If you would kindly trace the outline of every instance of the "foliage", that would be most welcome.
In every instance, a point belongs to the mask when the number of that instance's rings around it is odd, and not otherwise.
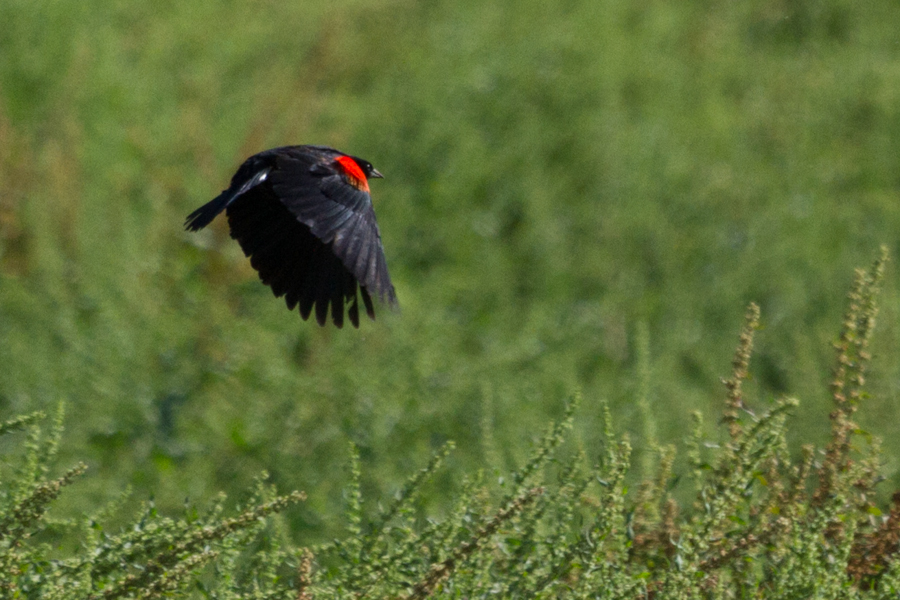
[[[59,494],[87,469],[83,462],[56,479],[48,479],[48,464],[57,452],[62,420],[62,409],[49,432],[45,434],[38,424],[45,416],[38,412],[0,424],[0,435],[26,428],[28,437],[15,461],[8,461],[0,494],[0,590],[3,598],[89,599],[160,598],[184,588],[208,562],[217,561],[212,586],[196,581],[201,589],[212,588],[233,594],[251,594],[261,585],[278,579],[277,567],[289,554],[270,536],[261,547],[253,545],[266,529],[265,518],[306,497],[300,492],[278,497],[262,477],[246,507],[230,518],[224,514],[224,495],[204,514],[188,508],[180,520],[160,516],[152,502],[146,503],[130,524],[114,535],[104,529],[102,519],[121,507],[114,504],[77,519],[59,520],[47,518],[46,511]],[[77,549],[62,558],[54,558],[61,540]]]
[[[887,277],[877,337],[864,347],[865,320],[844,328],[842,371],[826,377],[847,274],[884,239],[897,255],[900,82],[896,44],[899,4],[777,0],[683,2],[368,0],[138,2],[134,0],[3,0],[0,14],[0,416],[52,413],[61,400],[67,408],[66,433],[45,424],[41,452],[15,446],[22,433],[3,435],[0,450],[18,462],[4,478],[3,530],[51,576],[57,562],[83,556],[83,515],[110,506],[95,522],[100,540],[121,535],[151,509],[138,504],[148,496],[176,533],[196,521],[182,506],[217,506],[219,490],[242,499],[263,470],[278,490],[304,489],[309,499],[269,522],[292,561],[309,565],[302,578],[278,569],[276,589],[306,580],[311,594],[366,585],[402,595],[463,585],[460,573],[511,586],[512,565],[483,570],[487,555],[533,557],[556,550],[513,542],[552,532],[553,512],[571,510],[571,529],[549,562],[560,566],[602,509],[610,532],[611,560],[624,542],[653,594],[685,588],[667,572],[695,556],[695,572],[718,572],[726,589],[738,556],[757,556],[745,565],[747,580],[777,558],[798,573],[771,588],[810,581],[817,555],[840,565],[852,537],[847,569],[852,588],[885,587],[898,534],[882,520],[900,479],[900,437],[893,434],[900,403],[900,288]],[[321,330],[288,313],[259,281],[220,221],[198,236],[181,232],[182,217],[220,191],[243,158],[268,146],[323,142],[366,157],[388,176],[372,189],[401,309],[355,331]],[[796,548],[779,557],[742,534],[769,535],[753,501],[781,502],[763,480],[797,496]],[[728,369],[734,315],[755,300],[769,329],[755,341],[750,379],[736,366],[720,408],[715,376]],[[577,389],[585,395],[570,432],[524,489],[506,474],[528,464],[545,422],[564,420],[559,400]],[[246,556],[226,553],[232,534],[216,543],[198,577],[210,594],[250,593]],[[592,479],[574,504],[546,498],[574,498],[580,482],[624,457],[604,423],[606,410],[635,450],[621,486],[632,492],[597,508],[611,490]],[[363,553],[376,563],[441,524],[457,528],[381,580],[351,562]],[[737,481],[720,477],[738,450],[767,455],[745,498],[709,496]],[[890,483],[861,491],[850,477],[871,463],[846,453],[868,436],[884,438],[882,473]],[[833,500],[849,494],[871,521],[841,520],[822,546],[819,525],[844,510]],[[110,574],[103,590],[140,573],[165,550],[148,547],[146,555]],[[450,441],[457,447],[421,486],[406,479]],[[586,562],[565,572],[548,594],[581,580]],[[343,466],[348,441],[359,456],[349,490]],[[411,499],[383,516],[376,501],[399,493]],[[707,509],[733,525],[692,524]],[[193,571],[191,550],[166,559]],[[797,407],[767,404],[771,397],[803,399]],[[302,540],[314,554],[298,554],[286,540]],[[719,529],[725,537],[703,542],[697,533]],[[791,414],[786,451],[778,427]],[[697,557],[724,551],[721,565]],[[693,420],[696,411],[725,419]],[[524,575],[519,586],[540,585]]]
[[[789,452],[787,417],[798,401],[782,398],[757,415],[743,393],[761,311],[751,303],[726,384],[718,444],[706,439],[699,420],[686,445],[694,502],[685,506],[673,496],[675,448],[656,446],[655,471],[630,495],[625,477],[631,463],[631,443],[614,435],[609,408],[602,408],[603,452],[592,457],[571,433],[581,399],[573,399],[562,418],[550,427],[523,467],[493,483],[483,470],[469,476],[445,517],[422,514],[420,496],[455,447],[449,442],[401,488],[388,506],[365,510],[359,449],[350,445],[350,478],[344,490],[346,535],[323,545],[299,549],[283,542],[278,522],[266,527],[264,518],[303,498],[301,493],[278,497],[261,479],[250,503],[236,517],[224,517],[221,499],[205,515],[189,510],[180,520],[161,517],[150,503],[120,534],[108,535],[100,523],[115,507],[63,524],[45,518],[46,506],[85,469],[82,464],[54,480],[47,479],[47,464],[56,451],[61,430],[61,412],[47,436],[41,433],[38,413],[7,422],[0,433],[28,429],[19,468],[5,478],[0,507],[0,567],[13,578],[0,581],[8,595],[41,598],[161,598],[169,596],[207,598],[407,598],[671,598],[895,598],[900,590],[900,491],[886,518],[873,501],[881,461],[876,440],[861,433],[852,419],[865,400],[865,376],[887,252],[885,248],[870,269],[857,271],[839,343],[832,387],[831,439],[821,453],[806,445],[798,458]],[[66,531],[78,542],[70,556],[51,560],[52,545],[39,539]]]
[[[695,410],[709,412],[717,375],[727,370],[733,319],[751,300],[759,303],[770,330],[757,346],[750,397],[797,396],[794,447],[828,440],[829,351],[848,275],[881,241],[897,246],[900,137],[900,74],[896,49],[897,3],[773,0],[680,2],[595,0],[469,2],[456,0],[250,0],[174,2],[2,0],[0,8],[0,412],[6,418],[67,403],[70,416],[59,453],[91,467],[75,492],[59,497],[66,516],[111,501],[125,485],[172,514],[184,501],[212,502],[220,489],[236,498],[265,469],[279,489],[306,489],[310,499],[289,515],[293,531],[318,543],[340,534],[341,468],[348,440],[359,446],[363,491],[374,497],[391,496],[417,464],[452,439],[459,443],[451,461],[465,471],[507,472],[522,464],[544,423],[560,418],[559,398],[583,389],[587,416],[573,425],[591,456],[601,451],[597,398],[605,398],[617,425],[632,436],[639,465],[650,460],[637,387],[658,419],[655,435],[663,447],[680,441]],[[183,217],[222,189],[244,157],[263,148],[288,143],[326,143],[368,158],[388,177],[373,184],[374,201],[402,313],[384,314],[358,332],[321,330],[292,314],[262,285],[221,222],[199,236],[182,232]],[[880,333],[873,346],[872,409],[859,415],[860,426],[883,437],[888,456],[900,456],[900,437],[891,434],[900,399],[900,298],[895,277],[888,278]],[[439,474],[421,501],[441,513],[461,490],[457,479]],[[883,472],[899,486],[900,461],[891,459]],[[642,334],[650,351],[638,358]]]

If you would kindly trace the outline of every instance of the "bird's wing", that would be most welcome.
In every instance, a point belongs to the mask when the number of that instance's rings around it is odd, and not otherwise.
[[[258,186],[239,196],[226,208],[232,237],[238,241],[262,281],[271,288],[276,297],[284,297],[289,309],[298,308],[303,319],[307,319],[313,311],[320,326],[325,324],[330,304],[333,323],[339,328],[343,326],[345,303],[351,324],[355,327],[359,327],[359,307],[357,301],[357,289],[361,294],[368,317],[375,319],[374,308],[365,288],[358,288],[357,281],[328,246],[320,240],[290,212],[269,186]]]
[[[276,160],[276,166],[268,176],[268,182],[282,204],[322,242],[330,245],[333,252],[360,284],[389,305],[397,305],[396,296],[388,272],[379,230],[369,192],[357,186],[366,182],[360,182],[342,171],[335,159],[339,154],[335,152],[313,152],[296,151],[278,153]]]

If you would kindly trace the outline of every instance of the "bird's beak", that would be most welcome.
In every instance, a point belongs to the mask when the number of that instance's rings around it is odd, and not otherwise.
[[[373,168],[371,173],[370,178],[384,178],[384,176],[377,170]]]

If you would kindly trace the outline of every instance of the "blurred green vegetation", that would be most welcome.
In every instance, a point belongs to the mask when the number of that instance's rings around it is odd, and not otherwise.
[[[499,1],[172,2],[3,0],[0,7],[0,417],[68,403],[66,454],[87,462],[91,470],[69,495],[70,510],[115,498],[128,485],[163,508],[247,488],[264,468],[280,490],[305,489],[310,499],[291,514],[295,530],[314,540],[334,533],[349,440],[359,446],[367,496],[390,494],[448,438],[460,444],[450,466],[505,471],[523,459],[571,392],[584,390],[586,416],[602,397],[641,454],[639,339],[648,332],[648,397],[662,441],[683,439],[693,411],[719,403],[745,305],[759,302],[765,327],[751,365],[750,406],[762,407],[784,393],[800,397],[797,439],[821,442],[828,436],[829,371],[853,267],[870,263],[881,242],[900,256],[900,64],[896,35],[900,4],[774,0],[727,2]],[[199,236],[182,233],[183,216],[221,191],[244,157],[268,147],[298,143],[324,143],[366,158],[387,176],[372,189],[401,311],[353,330],[320,329],[287,311],[258,280],[221,220]],[[886,438],[887,474],[900,484],[900,438],[892,436],[900,410],[900,316],[896,264],[890,264],[873,348],[872,391],[861,425]],[[590,453],[599,437],[599,414],[575,425]],[[453,478],[438,481],[426,501],[440,505]]]

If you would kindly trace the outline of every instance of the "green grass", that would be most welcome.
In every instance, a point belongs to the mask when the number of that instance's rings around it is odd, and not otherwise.
[[[109,501],[130,485],[138,501],[152,496],[162,512],[248,488],[265,468],[279,490],[303,489],[310,499],[288,513],[293,535],[310,542],[331,539],[339,529],[348,440],[359,448],[365,493],[387,498],[449,438],[458,442],[450,470],[504,473],[525,462],[547,421],[561,416],[565,398],[580,389],[587,400],[575,431],[592,457],[601,448],[598,402],[604,400],[640,455],[648,450],[638,397],[644,388],[662,443],[680,442],[691,428],[691,411],[710,412],[729,367],[736,324],[749,301],[760,303],[765,333],[754,356],[746,401],[760,411],[775,395],[801,398],[791,443],[826,443],[831,351],[854,266],[868,263],[882,242],[900,256],[900,71],[895,42],[900,7],[828,0],[813,7],[790,1],[708,2],[387,2],[42,2],[7,0],[0,5],[0,412],[7,417],[67,402],[69,418],[61,455],[87,461],[90,470],[61,502],[70,513]],[[292,314],[262,286],[221,223],[197,236],[181,232],[183,217],[222,189],[241,160],[255,151],[286,143],[326,143],[367,158],[387,176],[372,188],[401,311],[354,331],[321,330]],[[896,267],[889,263],[863,428],[885,438],[886,474],[897,487],[900,438],[892,434],[900,406],[900,317]],[[443,511],[460,481],[440,476],[421,502]],[[640,332],[646,332],[647,355],[639,361]]]

